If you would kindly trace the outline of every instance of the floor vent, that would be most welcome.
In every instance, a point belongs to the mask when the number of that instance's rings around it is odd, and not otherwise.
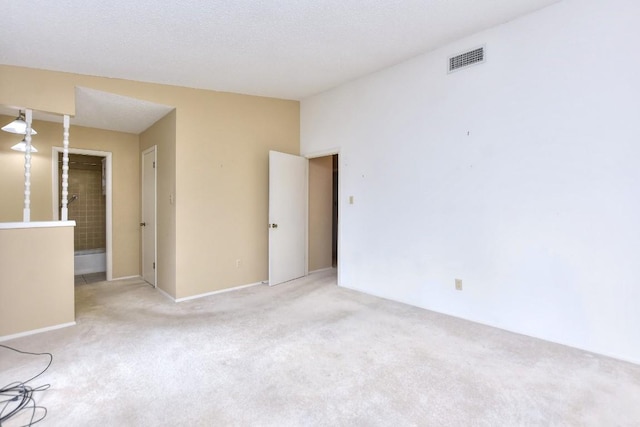
[[[449,67],[448,69],[449,73],[456,71],[460,69],[485,62],[485,46],[479,48],[456,55],[449,58]]]

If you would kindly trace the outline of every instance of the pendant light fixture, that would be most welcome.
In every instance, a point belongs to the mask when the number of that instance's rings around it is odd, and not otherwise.
[[[11,133],[18,134],[22,134],[22,135],[26,134],[26,126],[25,115],[21,109],[17,118],[13,121],[2,128],[2,130]],[[31,132],[32,135],[38,134],[32,127]]]
[[[11,149],[16,151],[25,152],[26,150],[26,139],[23,139],[22,141],[18,143],[11,147]],[[31,152],[34,153],[39,151],[36,148],[32,143],[31,145]]]

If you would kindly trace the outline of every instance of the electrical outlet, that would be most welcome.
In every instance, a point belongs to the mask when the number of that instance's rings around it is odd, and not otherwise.
[[[462,290],[462,280],[460,279],[455,279],[455,289],[458,290]]]
[[[241,264],[241,260],[240,259],[236,259],[236,268],[240,268]]]

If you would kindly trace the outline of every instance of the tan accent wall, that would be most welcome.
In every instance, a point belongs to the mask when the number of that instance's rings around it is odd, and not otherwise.
[[[157,198],[156,202],[157,208],[157,286],[175,298],[176,294],[176,273],[175,269],[176,251],[176,216],[175,203],[170,203],[170,199],[175,195],[175,171],[176,111],[173,110],[140,135],[140,152],[156,145]]]
[[[139,227],[140,172],[138,135],[73,126],[70,129],[70,147],[111,152],[113,165],[113,207],[112,211],[113,223],[113,278],[124,277],[140,274],[139,264],[140,260]],[[39,152],[32,154],[31,221],[49,221],[54,219],[52,193],[52,147],[62,147],[62,124],[38,121],[34,121],[33,127],[39,132],[31,140]],[[22,214],[24,194],[24,154],[9,149],[21,139],[18,135],[0,132],[0,192],[2,199],[0,206],[0,222],[22,221]],[[0,116],[0,123],[7,123],[16,117]]]
[[[27,107],[36,110],[61,114],[75,115],[75,82],[65,73],[49,72],[37,69],[0,65],[0,104],[11,106]]]
[[[333,176],[333,160],[331,156],[315,158],[309,159],[309,271],[332,267],[332,230]]]
[[[299,103],[295,102],[223,93],[188,91],[188,103],[177,110],[176,197],[177,221],[176,233],[178,298],[266,280],[268,275],[268,151],[273,150],[295,154],[299,154]],[[240,267],[236,268],[236,259],[241,259]]]
[[[0,337],[28,331],[60,325],[75,321],[74,296],[73,226],[67,227],[19,229],[0,229]]]
[[[130,81],[7,66],[0,66],[0,104],[23,106],[58,113],[73,112],[74,86],[81,86],[176,107],[175,178],[175,268],[176,297],[180,298],[265,280],[268,274],[267,214],[268,208],[268,150],[275,150],[299,155],[299,102]],[[241,260],[240,268],[236,268],[236,258]],[[139,165],[135,169],[139,179]],[[139,201],[135,205],[139,211]]]

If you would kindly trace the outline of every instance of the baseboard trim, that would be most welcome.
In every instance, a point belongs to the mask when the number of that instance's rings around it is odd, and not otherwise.
[[[176,299],[164,290],[159,287],[156,286],[155,289],[161,293],[164,296],[174,302],[176,302]]]
[[[73,321],[74,322],[70,322],[43,328],[36,329],[15,334],[10,335],[0,336],[0,342],[6,341],[23,337],[41,333],[55,330],[71,326],[75,326],[77,322]]]
[[[200,298],[218,294],[223,293],[235,291],[242,289],[259,285],[263,284],[263,282],[258,282],[254,283],[248,284],[225,289],[210,292],[191,296],[181,298],[173,299],[177,303]]]
[[[142,276],[138,275],[134,275],[130,276],[125,276],[121,277],[113,278],[110,280],[109,281],[123,280],[128,279],[134,279],[139,278],[137,279],[142,279]]]

